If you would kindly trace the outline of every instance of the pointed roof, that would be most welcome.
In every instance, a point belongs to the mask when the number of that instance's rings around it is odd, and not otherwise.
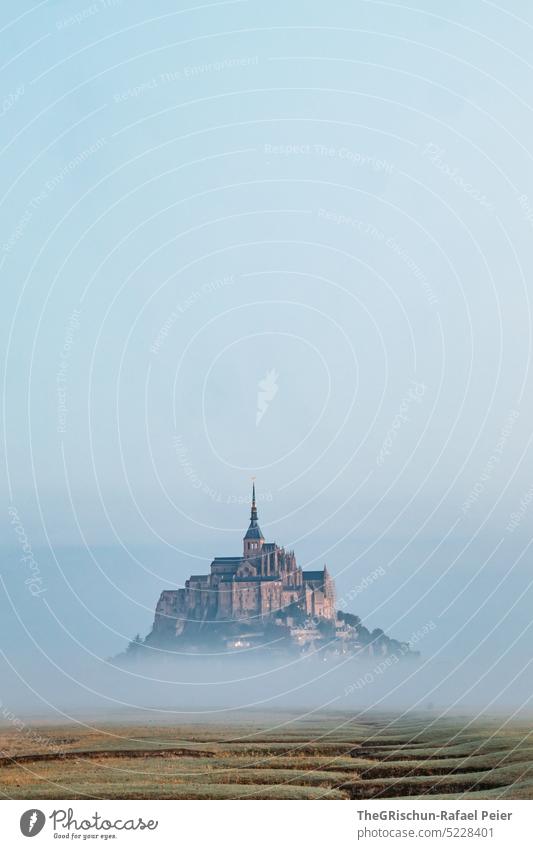
[[[255,483],[253,483],[252,496],[250,523],[249,527],[243,540],[251,539],[258,540],[264,540],[262,532],[258,524],[258,516],[256,504]]]

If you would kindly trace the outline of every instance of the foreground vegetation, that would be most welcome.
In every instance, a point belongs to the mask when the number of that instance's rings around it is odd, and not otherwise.
[[[239,799],[310,799],[431,798],[532,799],[533,795],[533,722],[508,722],[504,719],[437,718],[427,714],[396,716],[367,714],[356,718],[344,713],[328,713],[301,718],[295,715],[256,714],[230,724],[142,725],[129,723],[49,725],[16,727],[8,724],[0,727],[0,793],[3,798],[28,799],[136,798]]]

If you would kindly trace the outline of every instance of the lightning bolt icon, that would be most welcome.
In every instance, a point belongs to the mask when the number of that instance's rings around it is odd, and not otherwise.
[[[28,832],[31,833],[36,822],[37,818],[37,814],[34,810],[30,816],[29,823]]]

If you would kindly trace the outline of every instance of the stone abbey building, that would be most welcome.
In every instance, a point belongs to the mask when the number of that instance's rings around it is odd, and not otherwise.
[[[231,557],[217,557],[211,562],[210,574],[190,576],[182,589],[163,591],[157,605],[151,638],[180,636],[187,623],[238,622],[257,624],[274,619],[295,604],[304,615],[314,619],[335,620],[335,587],[326,567],[322,570],[303,571],[297,564],[294,552],[286,550],[273,542],[266,542],[258,522],[254,483],[252,494],[250,525],[244,537],[242,555]]]

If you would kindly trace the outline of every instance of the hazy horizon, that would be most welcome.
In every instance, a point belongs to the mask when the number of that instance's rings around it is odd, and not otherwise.
[[[235,0],[176,10],[167,0],[89,3],[5,2],[0,15],[2,41],[0,267],[4,282],[0,329],[2,349],[2,535],[0,553],[0,661],[7,694],[19,675],[38,691],[26,697],[33,705],[50,685],[82,702],[84,692],[60,671],[76,667],[115,690],[105,659],[121,651],[135,634],[149,632],[159,592],[182,585],[191,573],[207,572],[213,556],[239,554],[248,519],[251,478],[256,478],[260,522],[267,538],[295,551],[300,566],[328,565],[344,607],[398,640],[408,640],[430,622],[435,627],[416,647],[436,671],[419,679],[420,693],[439,679],[439,662],[456,671],[454,687],[480,679],[476,704],[497,696],[518,706],[528,699],[533,574],[531,567],[532,456],[531,303],[533,195],[530,39],[533,17],[528,3],[513,0],[503,10],[482,0],[467,4],[438,0],[429,10],[382,2],[340,2],[326,5]]]

